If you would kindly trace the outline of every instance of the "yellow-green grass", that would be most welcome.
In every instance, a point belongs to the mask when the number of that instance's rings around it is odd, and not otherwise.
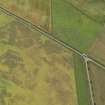
[[[0,0],[0,5],[5,8],[19,16],[26,19],[27,20],[38,26],[47,30],[50,30],[51,26],[51,22],[49,21],[51,21],[50,16],[50,0],[43,0],[45,1],[41,0],[19,0],[21,1],[17,0],[13,1],[15,0]]]
[[[69,104],[74,105],[78,105],[77,96],[76,91],[74,70],[73,63],[72,52],[53,41],[44,36],[38,32],[36,31],[32,31],[28,26],[24,25],[17,21],[14,21],[9,24],[0,30],[0,42],[0,92],[0,96],[2,97],[0,100],[3,104],[2,105],[36,105],[67,105]]]
[[[6,15],[0,11],[0,27],[2,27],[8,24],[12,21],[13,21],[13,18]]]
[[[0,94],[1,92],[0,97],[0,101],[1,105],[6,105],[10,104],[13,105],[22,105],[20,104],[25,105],[30,105],[28,104],[32,105],[36,105],[35,104],[34,100],[35,102],[34,93],[30,92],[28,89],[24,89],[20,87],[16,84],[8,80],[2,79],[0,77]]]

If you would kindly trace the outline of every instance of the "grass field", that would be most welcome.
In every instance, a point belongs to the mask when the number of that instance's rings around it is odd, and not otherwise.
[[[58,39],[62,40],[68,44],[69,44],[78,49],[84,52],[85,50],[86,52],[91,45],[96,39],[96,38],[100,33],[102,30],[103,25],[101,25],[93,21],[89,18],[81,13],[81,12],[76,9],[71,5],[68,3],[64,2],[64,0],[53,0],[53,30],[55,35]]]
[[[103,69],[98,67],[95,65],[91,63],[89,65],[90,71],[91,81],[92,79],[92,84],[94,95],[94,100],[96,104],[97,105],[104,105],[105,103],[105,93],[104,95],[105,91],[105,70],[103,70]]]
[[[26,19],[27,19],[34,24],[40,27],[46,28],[45,29],[50,31],[51,25],[50,20],[51,22],[50,15],[50,0],[43,0],[45,1],[41,0],[0,0],[0,4],[3,8],[4,7],[13,12],[19,16],[24,17]]]
[[[74,54],[73,58],[74,56],[74,61],[75,73],[76,85],[78,97],[78,102],[79,104],[77,105],[91,105],[90,100],[90,96],[88,83],[86,71],[85,65],[83,61],[80,56],[79,56],[75,54]]]
[[[14,21],[2,28],[0,28],[0,98],[0,103],[3,105],[55,105],[78,105],[77,98],[75,82],[74,68],[73,63],[72,52],[68,50],[49,39],[38,32],[34,30],[34,31],[27,26],[22,24],[18,21]]]
[[[103,27],[104,26],[98,23],[97,23],[91,19],[90,18],[79,11],[78,10],[78,9],[73,7],[73,6],[68,3],[67,3],[63,0],[53,0],[53,11],[52,9],[53,15],[53,32],[56,38],[57,38],[74,47],[83,52],[87,52],[90,47],[96,40],[96,39],[100,34],[102,30]],[[75,72],[76,81],[77,85],[76,84],[77,90],[79,105],[90,105],[90,97],[87,78],[86,72],[86,68],[84,66],[83,62],[81,62],[80,57],[76,56],[74,56],[74,60]]]
[[[67,1],[71,3],[75,6],[80,9],[80,11],[84,12],[86,14],[91,18],[96,21],[103,24],[105,21],[105,12],[104,14],[105,8],[105,1],[103,0],[65,0],[65,3]]]
[[[59,45],[46,37],[37,32],[22,24],[10,17],[1,13],[0,16],[0,98],[0,102],[3,105],[50,105],[69,105],[67,104],[74,105],[90,105],[90,97],[87,78],[86,69],[83,62],[79,56],[74,53],[72,58],[72,52]],[[97,2],[94,5],[97,7],[91,9],[92,5],[82,0],[84,5],[81,7],[82,4],[81,1],[76,3],[75,0],[70,1],[77,6],[81,11],[78,11],[78,9],[63,0],[53,0],[52,9],[52,15],[53,23],[51,28],[50,6],[50,0],[43,1],[41,0],[15,0],[17,1],[9,0],[1,0],[0,3],[9,10],[15,13],[19,16],[21,16],[27,19],[37,26],[45,28],[49,31],[53,28],[53,32],[56,38],[59,39],[83,52],[87,52],[89,48],[89,53],[96,57],[101,61],[105,61],[104,49],[105,49],[104,45],[105,43],[104,41],[105,37],[100,35],[103,29],[103,25],[98,23],[81,12],[82,11],[98,21],[98,22],[104,23],[103,12],[101,9],[103,8],[104,4]],[[96,97],[97,103],[103,103],[104,97],[97,99],[101,93],[96,93]],[[98,87],[97,86],[96,81],[94,86]],[[100,10],[98,10],[99,7],[102,7]],[[98,89],[94,90],[98,92]]]

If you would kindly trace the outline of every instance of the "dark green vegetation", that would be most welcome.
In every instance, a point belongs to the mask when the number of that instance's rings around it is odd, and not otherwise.
[[[90,102],[90,95],[89,90],[87,77],[85,65],[83,61],[82,60],[78,55],[74,54],[74,60],[75,74],[76,84],[78,97],[78,101],[79,105],[91,105]]]
[[[86,16],[81,13],[81,12],[76,9],[71,5],[68,3],[67,3],[63,0],[53,0],[53,30],[55,37],[56,37],[61,40],[68,44],[69,44],[78,49],[82,51],[87,51],[88,49],[91,45],[96,39],[96,38],[100,33],[102,30],[103,25],[101,25],[95,22]]]
[[[90,73],[91,78],[92,82],[92,86],[94,95],[94,100],[96,104],[97,105],[105,105],[105,70],[91,63],[89,63]]]

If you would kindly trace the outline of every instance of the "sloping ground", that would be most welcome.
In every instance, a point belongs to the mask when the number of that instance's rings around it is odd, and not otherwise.
[[[38,32],[23,24],[18,21],[14,20],[14,21],[2,28],[0,28],[0,104],[3,105],[55,105],[77,105],[77,98],[75,82],[74,69],[72,60],[73,60],[72,56],[72,52],[66,49],[60,45],[55,42],[54,42]]]
[[[105,11],[104,13],[105,9],[105,1],[103,0],[63,0],[66,2],[72,3],[72,5],[73,5],[79,9],[81,10],[79,11],[81,11],[87,15],[92,19],[97,22],[102,23],[104,23],[105,21]]]
[[[50,31],[51,27],[50,18],[50,0],[43,0],[45,1],[41,0],[0,0],[0,6],[5,7],[7,9],[11,11],[19,16],[24,18],[36,25]]]
[[[92,83],[93,93],[95,104],[96,105],[105,105],[105,70],[100,68],[95,65],[91,63],[89,63],[89,66],[90,74],[92,82],[90,83]]]
[[[53,8],[52,12],[53,14],[53,32],[56,38],[57,38],[74,47],[83,52],[87,51],[96,39],[97,37],[98,35],[99,37],[101,30],[102,32],[103,25],[101,25],[92,20],[85,15],[83,14],[75,8],[70,4],[66,2],[63,0],[53,0],[53,6],[52,4]]]

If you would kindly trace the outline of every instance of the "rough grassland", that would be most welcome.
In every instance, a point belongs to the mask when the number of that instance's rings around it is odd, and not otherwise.
[[[46,37],[42,35],[38,32],[32,30],[26,26],[16,21],[11,22],[11,23],[0,29],[0,103],[3,105],[55,105],[78,105],[77,102],[77,98],[75,82],[73,63],[72,52],[59,45]]]

